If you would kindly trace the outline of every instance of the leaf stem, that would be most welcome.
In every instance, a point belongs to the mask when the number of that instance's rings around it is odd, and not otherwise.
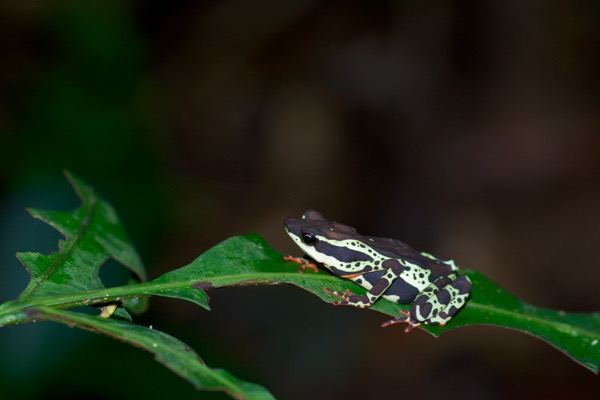
[[[34,309],[40,309],[44,307],[53,307],[64,309],[81,306],[91,306],[115,302],[119,302],[123,300],[160,294],[175,289],[190,288],[202,279],[195,279],[173,282],[160,282],[159,279],[144,283],[134,284],[58,296],[34,298],[23,301],[11,301],[0,305],[0,327],[7,325],[22,323],[28,321],[27,310]],[[296,272],[276,274],[275,278],[266,280],[264,273],[257,273],[247,274],[241,282],[239,275],[226,275],[211,278],[211,283],[216,287],[223,286],[228,284],[242,286],[246,281],[249,285],[262,283],[271,284],[285,283],[287,275],[295,276]]]

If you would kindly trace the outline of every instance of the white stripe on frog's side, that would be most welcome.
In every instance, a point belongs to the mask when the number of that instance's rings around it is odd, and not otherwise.
[[[365,246],[359,241],[354,239],[336,240],[326,238],[322,236],[318,236],[318,240],[333,246],[364,254],[372,258],[372,261],[356,261],[342,262],[333,256],[329,256],[320,252],[313,246],[305,245],[298,237],[293,237],[297,244],[309,255],[314,259],[328,267],[334,267],[350,273],[355,272],[362,272],[367,264],[372,268],[370,272],[385,270],[380,264],[389,258],[377,252],[371,248]],[[378,266],[372,264],[376,261],[381,261]],[[361,264],[355,267],[356,262]]]
[[[334,257],[323,254],[316,250],[314,246],[307,245],[296,235],[292,234],[290,236],[303,251],[318,262],[323,264],[327,267],[334,267],[338,268],[342,265],[346,265]],[[373,260],[384,261],[389,258],[377,253],[364,251],[367,250],[358,246],[360,242],[351,239],[345,240],[338,240],[328,239],[318,235],[318,240],[340,248],[347,248],[351,250],[366,254],[373,258]],[[357,267],[343,268],[344,271],[349,272],[359,272],[364,269],[364,265]],[[380,266],[379,268],[373,268],[372,271],[383,270]],[[373,262],[369,261],[369,266]]]

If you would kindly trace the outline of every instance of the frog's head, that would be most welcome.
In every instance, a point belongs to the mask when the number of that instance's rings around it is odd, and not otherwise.
[[[359,234],[352,227],[327,220],[319,212],[312,210],[308,210],[303,214],[302,218],[289,218],[283,221],[288,234],[301,249],[308,255],[318,262],[322,263],[327,266],[337,266],[343,263],[364,260],[371,260],[370,256],[363,252],[358,248],[365,238]]]

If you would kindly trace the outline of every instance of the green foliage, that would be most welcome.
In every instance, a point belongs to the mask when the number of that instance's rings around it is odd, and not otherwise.
[[[96,195],[92,189],[71,175],[66,174],[82,202],[81,207],[71,212],[30,210],[32,215],[53,226],[65,236],[56,253],[45,255],[34,253],[18,253],[19,258],[31,274],[31,282],[17,299],[0,305],[0,326],[39,320],[50,320],[108,336],[143,349],[153,354],[158,361],[184,378],[200,390],[219,390],[239,399],[270,399],[272,395],[263,387],[237,379],[224,370],[208,368],[193,350],[180,341],[162,332],[134,324],[122,306],[129,301],[142,299],[154,295],[186,300],[209,310],[206,290],[227,286],[278,284],[293,284],[312,293],[329,303],[336,299],[324,292],[324,288],[342,291],[348,289],[359,294],[364,293],[364,289],[353,283],[322,271],[298,273],[297,264],[283,260],[283,255],[271,248],[260,236],[253,234],[231,238],[210,249],[187,266],[169,272],[149,282],[105,288],[98,275],[101,265],[109,258],[113,258],[128,268],[140,280],[145,280],[145,270],[111,206]],[[600,313],[570,313],[534,307],[517,299],[476,271],[466,271],[473,283],[472,295],[464,309],[445,326],[419,326],[436,337],[446,330],[474,324],[489,324],[518,330],[541,338],[597,374],[600,367]],[[370,308],[393,317],[409,307],[381,299]],[[65,309],[86,305],[105,305],[101,317]],[[120,305],[115,313],[111,314],[109,305]]]
[[[82,206],[71,212],[29,210],[31,214],[59,230],[66,238],[60,242],[58,252],[48,255],[33,253],[19,253],[18,257],[30,272],[31,282],[16,300],[0,305],[0,326],[42,320],[50,320],[108,336],[143,349],[153,354],[158,361],[193,384],[198,389],[223,391],[238,399],[272,399],[271,393],[257,385],[241,381],[224,370],[208,368],[194,351],[182,342],[162,332],[131,323],[128,313],[122,308],[106,318],[63,309],[79,306],[120,304],[150,295],[172,296],[178,293],[188,294],[184,297],[208,308],[206,297],[202,291],[190,288],[187,281],[171,281],[163,283],[135,284],[113,288],[105,288],[99,276],[99,268],[109,258],[113,258],[126,267],[140,280],[145,280],[146,270],[119,222],[115,212],[110,205],[97,196],[91,188],[72,175],[66,175],[82,202]]]
[[[213,369],[206,367],[196,352],[184,343],[171,336],[159,331],[116,319],[101,318],[80,313],[40,307],[33,312],[32,317],[37,318],[51,320],[85,329],[108,336],[143,349],[155,355],[156,360],[186,379],[198,389],[207,390],[223,390],[235,397],[253,399],[268,399],[272,398],[265,389],[257,385],[241,381],[222,369]]]
[[[82,206],[72,212],[52,211],[45,211],[34,209],[28,209],[32,216],[45,222],[57,229],[66,239],[59,243],[59,252],[48,255],[36,253],[18,253],[17,256],[26,267],[31,275],[31,282],[17,300],[20,302],[31,299],[100,289],[104,287],[98,274],[101,266],[111,257],[127,267],[140,280],[146,280],[146,274],[143,264],[118,220],[117,215],[110,205],[96,197],[92,189],[85,185],[74,176],[66,174],[82,202]]]

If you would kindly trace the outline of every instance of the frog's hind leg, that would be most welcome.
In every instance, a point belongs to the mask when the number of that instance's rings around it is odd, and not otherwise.
[[[411,305],[410,315],[416,320],[427,324],[438,325],[445,325],[458,311],[465,303],[469,295],[471,284],[470,280],[465,276],[456,277],[456,275],[453,274],[437,280],[427,287],[415,300]]]
[[[440,278],[424,288],[411,304],[410,312],[400,311],[404,316],[386,322],[381,326],[385,327],[397,323],[407,322],[406,333],[422,323],[434,325],[443,325],[451,319],[465,303],[469,295],[471,284],[470,280],[465,276],[461,276],[457,278],[455,274]]]

